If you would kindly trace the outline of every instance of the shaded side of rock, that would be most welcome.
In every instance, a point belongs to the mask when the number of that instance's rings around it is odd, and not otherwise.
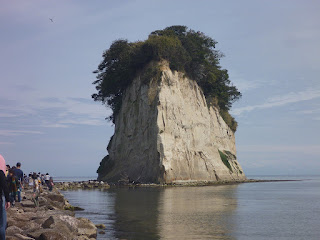
[[[54,222],[54,218],[51,216],[42,224],[42,228],[50,228],[50,227]]]
[[[43,233],[42,233],[37,240],[67,240],[68,238],[63,235],[64,234],[56,231],[48,231]]]

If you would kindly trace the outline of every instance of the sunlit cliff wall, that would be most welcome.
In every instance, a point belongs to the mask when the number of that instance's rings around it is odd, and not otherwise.
[[[123,179],[130,181],[147,183],[151,182],[164,183],[203,181],[242,180],[246,179],[242,169],[236,158],[235,136],[233,132],[224,121],[215,107],[208,107],[205,97],[196,82],[184,76],[184,74],[176,71],[172,72],[166,63],[162,63],[158,67],[161,71],[158,77],[150,77],[146,82],[146,74],[142,72],[133,82],[124,94],[121,109],[115,120],[115,133],[108,145],[109,160],[113,164],[106,164],[106,171],[100,171],[98,179],[113,182]],[[104,162],[100,167],[104,168]]]

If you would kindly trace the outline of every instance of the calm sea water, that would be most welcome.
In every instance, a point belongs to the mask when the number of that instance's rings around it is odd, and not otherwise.
[[[248,183],[243,184],[197,187],[140,188],[131,189],[125,188],[112,189],[105,191],[93,190],[63,191],[64,195],[68,198],[70,203],[81,207],[86,210],[76,213],[77,217],[85,217],[91,219],[95,224],[102,223],[106,225],[106,234],[99,234],[97,239],[209,239],[238,240],[283,239],[290,240],[297,239],[320,240],[320,176],[282,177],[278,176],[260,177],[248,177],[258,179],[302,179],[304,181],[284,182]]]

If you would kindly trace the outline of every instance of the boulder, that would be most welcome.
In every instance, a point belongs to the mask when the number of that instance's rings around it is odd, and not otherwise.
[[[33,221],[31,221],[27,219],[23,220],[15,220],[17,221],[13,224],[16,226],[21,229],[25,231],[25,230],[32,231],[36,229],[39,229],[40,228],[40,224],[37,223]]]
[[[91,238],[89,238],[86,236],[79,236],[78,235],[77,240],[91,240]],[[93,239],[95,239],[94,237]]]
[[[25,208],[34,208],[35,206],[34,202],[30,200],[26,200],[22,202],[21,201],[21,206]]]
[[[6,234],[7,236],[11,235],[12,236],[18,233],[19,233],[19,234],[23,232],[23,230],[16,226],[12,226],[12,225],[6,229]]]
[[[48,204],[48,200],[44,197],[40,196],[39,199],[39,206],[44,206]]]
[[[44,222],[42,226],[48,228],[59,231],[64,233],[64,235],[70,235],[73,231],[73,233],[77,233],[77,225],[78,220],[74,217],[66,215],[55,215],[51,216]]]
[[[14,236],[6,236],[6,240],[18,240],[20,239]]]
[[[50,228],[51,225],[54,224],[54,219],[51,215],[42,225],[42,228],[47,229],[45,228]]]
[[[33,202],[31,201],[33,192],[30,190],[25,189],[25,195],[26,199],[21,202],[21,204],[17,204],[15,208],[10,208],[7,212],[7,219],[8,227],[6,232],[7,234],[7,239],[11,240],[24,239],[49,239],[53,240],[58,239],[64,239],[68,240],[79,239],[88,239],[96,237],[96,228],[92,222],[86,219],[77,219],[74,212],[69,210],[63,210],[66,205],[70,205],[64,197],[63,195],[58,192],[51,193],[44,191],[39,198],[39,200],[41,207],[35,208]]]
[[[85,218],[78,218],[79,222],[78,223],[78,232],[80,235],[84,235],[89,237],[90,238],[96,238],[97,236],[97,229],[95,225],[89,220]]]
[[[47,196],[50,200],[54,201],[64,203],[65,200],[63,195],[59,194],[50,194]]]
[[[67,240],[71,238],[68,238],[62,233],[55,231],[46,231],[48,232],[43,232],[39,237],[37,240]]]
[[[107,227],[103,224],[96,224],[95,226],[99,229],[105,229]]]
[[[33,239],[39,239],[40,235],[46,232],[47,231],[49,230],[45,229],[40,229],[40,228],[34,231],[31,231],[27,233],[27,236]]]
[[[35,238],[30,237],[20,234],[16,234],[13,236],[20,240],[34,240]]]

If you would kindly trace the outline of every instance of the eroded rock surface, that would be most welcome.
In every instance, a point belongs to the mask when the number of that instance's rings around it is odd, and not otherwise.
[[[149,183],[172,183],[200,181],[204,182],[227,181],[245,180],[246,178],[241,167],[236,158],[235,136],[233,132],[224,121],[215,107],[208,107],[204,94],[195,81],[187,78],[181,73],[171,71],[166,63],[162,63],[160,67],[162,73],[160,78],[152,78],[146,85],[142,73],[133,82],[124,95],[120,112],[115,120],[115,133],[108,145],[109,159],[102,164],[98,179],[110,182],[116,182],[123,181]]]

